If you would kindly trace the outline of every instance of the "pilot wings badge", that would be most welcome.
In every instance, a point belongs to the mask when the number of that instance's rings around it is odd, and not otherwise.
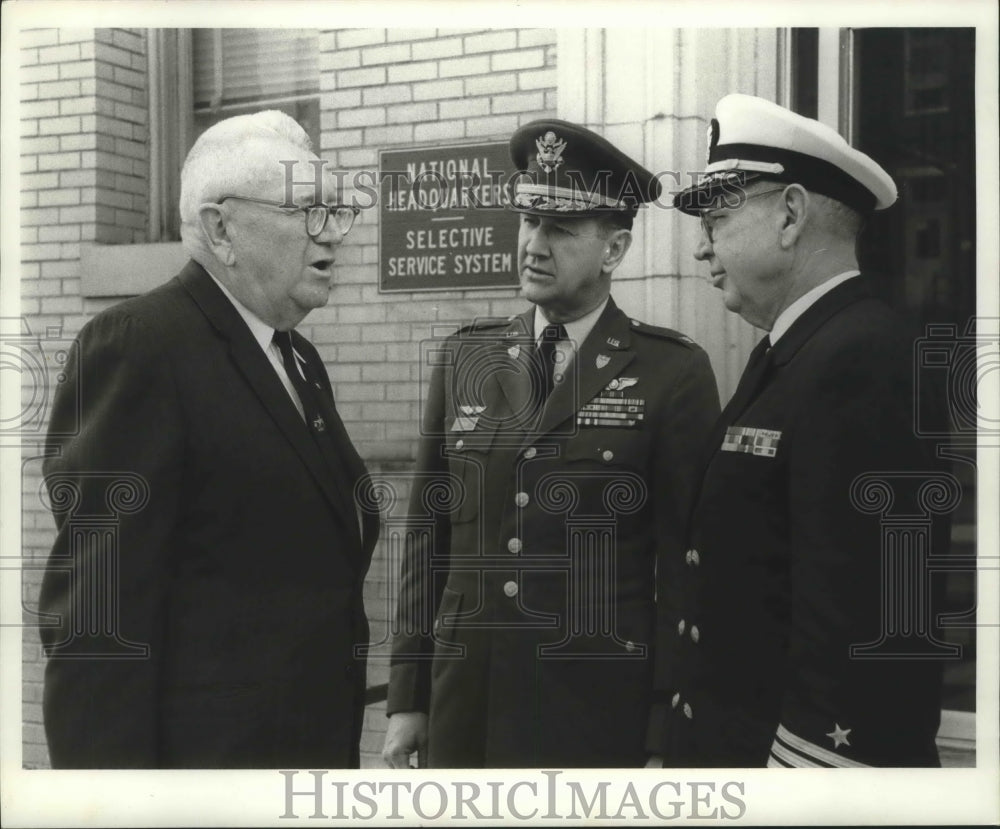
[[[537,158],[538,163],[544,172],[549,174],[555,171],[564,161],[562,153],[566,146],[566,141],[558,138],[554,132],[550,130],[535,141],[538,149]]]

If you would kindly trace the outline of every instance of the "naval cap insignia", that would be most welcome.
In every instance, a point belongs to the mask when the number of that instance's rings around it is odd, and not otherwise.
[[[554,132],[550,130],[535,140],[538,152],[536,157],[539,165],[545,173],[553,173],[563,162],[562,153],[566,146],[566,141],[558,138]]]
[[[720,126],[718,120],[713,117],[707,129],[707,141],[706,164],[711,163],[711,154],[713,149],[718,145],[720,134]]]

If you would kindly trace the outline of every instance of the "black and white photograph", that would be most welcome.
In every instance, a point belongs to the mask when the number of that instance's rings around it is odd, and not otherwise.
[[[0,286],[0,820],[5,826],[528,825],[730,823],[752,825],[996,824],[1000,819],[1000,156],[998,8],[987,2],[596,2],[7,2],[3,3]]]

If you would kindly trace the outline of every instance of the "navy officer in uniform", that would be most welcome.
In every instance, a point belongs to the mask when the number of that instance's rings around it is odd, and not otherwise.
[[[596,133],[562,120],[542,120],[524,125],[510,139],[511,156],[521,173],[510,187],[511,207],[520,213],[518,263],[522,292],[533,307],[508,320],[472,324],[440,344],[426,407],[404,559],[388,696],[389,721],[383,756],[391,767],[406,767],[418,751],[430,767],[642,766],[647,760],[646,741],[653,701],[655,649],[666,561],[682,554],[695,464],[719,409],[717,386],[706,353],[683,334],[631,320],[610,298],[611,278],[630,248],[632,223],[640,205],[659,196],[659,184],[651,174]]]
[[[866,216],[891,206],[898,196],[892,178],[873,159],[851,147],[834,130],[760,98],[732,94],[719,101],[710,132],[709,164],[704,179],[675,197],[675,206],[703,222],[696,258],[706,264],[727,308],[765,332],[712,436],[693,513],[689,548],[675,561],[669,585],[673,645],[663,649],[669,698],[660,701],[660,742],[670,765],[732,767],[937,766],[935,737],[939,722],[942,656],[948,652],[929,624],[934,611],[923,555],[946,553],[948,504],[957,488],[914,432],[913,340],[894,311],[873,296],[872,278],[860,272],[855,252],[857,236]],[[927,519],[928,532],[915,532],[908,549],[904,531],[885,533],[882,511],[892,519]]]

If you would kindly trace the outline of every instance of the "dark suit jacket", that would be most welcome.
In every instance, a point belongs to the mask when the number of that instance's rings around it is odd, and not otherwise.
[[[928,481],[951,487],[928,448],[914,435],[914,345],[888,307],[873,298],[863,276],[836,287],[809,308],[772,347],[773,364],[756,389],[739,389],[715,431],[693,518],[689,549],[674,562],[671,589],[673,644],[667,657],[669,700],[665,701],[664,747],[677,766],[849,765],[936,766],[935,736],[939,721],[942,645],[933,640],[930,580],[922,556],[946,553],[948,525],[937,515],[932,492],[918,492]],[[891,489],[893,504],[879,501]]]
[[[429,711],[429,764],[434,767],[639,766],[645,761],[645,739],[653,690],[658,619],[655,598],[663,562],[681,551],[693,477],[701,446],[718,412],[718,392],[706,354],[683,335],[631,321],[610,301],[539,416],[531,405],[533,310],[498,326],[464,329],[442,345],[428,395],[413,493],[390,681],[388,711]]]
[[[366,514],[363,540],[354,503],[323,460],[279,378],[237,311],[200,266],[192,262],[169,284],[98,314],[82,331],[54,403],[49,435],[63,435],[79,417],[79,432],[68,439],[51,439],[44,469],[58,531],[41,592],[42,638],[51,657],[46,669],[44,717],[54,767],[356,767],[365,683],[365,660],[355,658],[354,647],[369,641],[361,591],[378,530],[377,513]],[[296,333],[293,342],[322,388],[329,421],[352,481],[367,475],[335,412],[328,377],[315,349]]]

